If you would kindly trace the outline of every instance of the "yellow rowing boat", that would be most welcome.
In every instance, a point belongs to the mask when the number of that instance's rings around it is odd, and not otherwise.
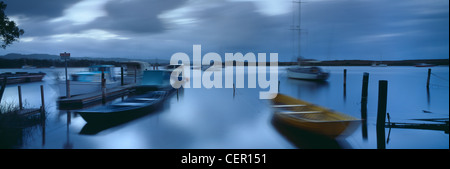
[[[272,107],[275,109],[274,118],[279,121],[294,127],[307,131],[323,135],[334,138],[340,136],[346,136],[352,133],[356,128],[359,125],[360,119],[341,113],[316,105],[297,99],[282,94],[278,94],[272,101]]]

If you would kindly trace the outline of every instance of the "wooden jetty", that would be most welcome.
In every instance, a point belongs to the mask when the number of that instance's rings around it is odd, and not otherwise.
[[[77,109],[100,103],[103,101],[110,100],[126,95],[131,92],[135,90],[135,84],[128,84],[130,85],[119,86],[115,88],[109,89],[107,89],[105,93],[101,91],[85,94],[80,95],[72,96],[69,98],[64,97],[60,97],[57,101],[60,110],[61,109]]]

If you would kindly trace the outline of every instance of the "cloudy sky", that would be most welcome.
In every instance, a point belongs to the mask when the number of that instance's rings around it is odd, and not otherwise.
[[[202,53],[215,52],[223,55],[227,52],[279,53],[279,61],[296,61],[298,34],[291,30],[292,25],[298,25],[298,5],[289,0],[38,0],[3,0],[7,5],[6,14],[26,31],[19,41],[5,49],[0,49],[0,55],[11,53],[31,54],[36,53],[57,55],[61,52],[70,52],[73,57],[115,57],[153,59],[169,59],[175,52],[184,52],[192,56],[192,45],[202,44]],[[306,58],[321,60],[363,59],[382,60],[417,59],[449,59],[449,0],[304,0],[301,7],[301,55]]]

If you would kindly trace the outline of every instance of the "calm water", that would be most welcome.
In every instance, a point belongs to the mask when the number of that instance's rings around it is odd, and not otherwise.
[[[426,88],[427,68],[405,67],[322,67],[331,73],[328,83],[320,83],[288,79],[286,75],[285,67],[279,67],[280,92],[360,118],[361,114],[361,96],[363,72],[370,73],[368,93],[367,116],[367,125],[360,125],[356,131],[347,138],[334,141],[320,141],[301,135],[283,132],[271,122],[272,114],[267,100],[259,100],[259,91],[266,89],[237,89],[233,99],[233,89],[184,89],[167,100],[163,108],[141,118],[113,127],[97,128],[86,125],[85,121],[74,111],[58,110],[56,100],[59,95],[58,90],[54,84],[54,72],[64,72],[64,69],[30,69],[25,71],[34,72],[41,71],[48,73],[43,82],[21,84],[23,97],[27,107],[39,107],[41,103],[39,85],[44,85],[45,91],[45,102],[48,114],[45,126],[39,125],[21,130],[16,139],[0,135],[0,139],[10,139],[15,143],[12,148],[52,149],[71,148],[86,148],[90,149],[105,148],[119,149],[123,148],[150,149],[180,148],[184,149],[197,148],[207,148],[270,149],[331,147],[336,148],[377,149],[376,118],[379,80],[388,80],[388,98],[387,111],[390,115],[393,122],[424,123],[413,119],[444,118],[449,118],[449,67],[432,67],[431,87],[428,93]],[[408,129],[386,129],[386,149],[449,149],[449,135],[443,131]],[[18,104],[17,85],[8,85],[1,104]],[[345,94],[343,88],[343,68],[347,69],[347,86]],[[311,142],[324,145],[311,147],[303,142]],[[4,69],[0,72],[14,71],[24,71],[20,69]],[[76,72],[86,69],[74,68],[68,72]],[[424,109],[432,113],[424,113]]]

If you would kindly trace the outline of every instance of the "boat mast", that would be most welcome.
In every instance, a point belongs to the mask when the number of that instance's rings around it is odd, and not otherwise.
[[[293,5],[293,24],[292,29],[293,31],[297,31],[298,35],[298,52],[297,61],[299,66],[301,66],[301,33],[301,3],[303,3],[299,0],[300,1],[293,1],[292,0],[293,4],[298,4],[298,25],[295,25],[295,5]]]

